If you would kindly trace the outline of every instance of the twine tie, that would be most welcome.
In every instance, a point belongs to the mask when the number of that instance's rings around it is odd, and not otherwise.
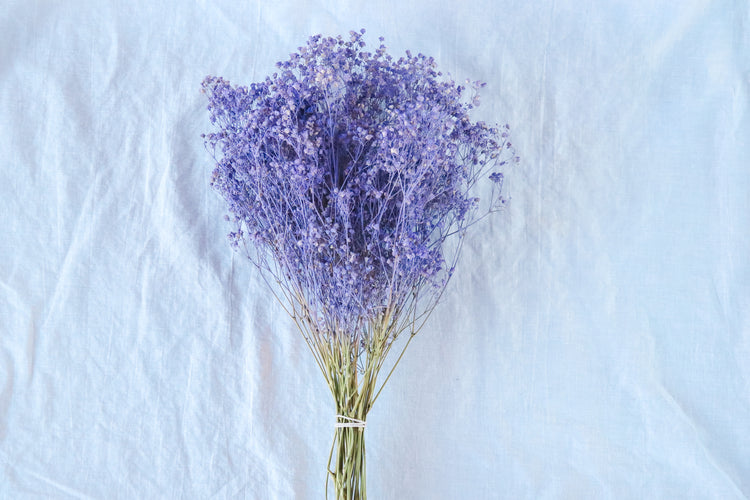
[[[335,428],[360,428],[364,429],[366,425],[366,421],[342,415],[336,415],[336,418],[346,420],[346,422],[341,422],[337,421],[335,424]]]

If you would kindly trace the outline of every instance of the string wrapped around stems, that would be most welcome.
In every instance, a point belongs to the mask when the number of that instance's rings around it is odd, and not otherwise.
[[[336,418],[339,419],[344,420],[344,422],[336,422],[334,427],[338,429],[339,428],[361,428],[363,431],[366,426],[366,421],[340,415],[336,415]]]

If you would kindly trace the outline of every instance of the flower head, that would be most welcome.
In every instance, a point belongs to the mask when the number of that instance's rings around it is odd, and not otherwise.
[[[203,83],[213,123],[219,130],[205,136],[217,159],[212,184],[225,200],[237,228],[230,235],[233,245],[243,248],[258,267],[280,285],[293,310],[320,331],[359,338],[368,335],[368,324],[408,313],[414,317],[421,299],[423,308],[433,306],[451,274],[467,227],[481,217],[475,192],[478,182],[510,153],[506,132],[469,119],[468,110],[479,103],[476,96],[464,96],[466,89],[441,76],[433,59],[417,53],[394,59],[382,44],[373,52],[366,52],[361,30],[345,38],[313,36],[287,60],[277,63],[278,71],[261,82],[235,88],[222,78],[207,77]],[[493,189],[488,207],[492,211],[500,197],[500,189]],[[502,174],[493,172],[488,178],[499,186]],[[483,85],[476,81],[474,91]]]

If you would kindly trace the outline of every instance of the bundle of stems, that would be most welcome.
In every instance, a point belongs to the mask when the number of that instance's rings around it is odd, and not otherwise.
[[[369,323],[368,333],[359,344],[352,342],[352,335],[338,335],[322,334],[313,318],[305,315],[300,316],[297,306],[301,304],[298,299],[287,311],[297,324],[305,339],[324,377],[334,399],[337,420],[334,437],[328,460],[326,483],[326,498],[328,498],[329,483],[333,484],[335,500],[366,500],[366,461],[364,432],[368,414],[401,359],[411,341],[424,323],[429,314],[415,315],[415,302],[410,300],[408,310],[412,313],[407,321],[402,321],[393,311],[404,311],[399,307],[389,308]],[[400,334],[408,328],[408,339],[400,348],[400,352],[380,383],[379,377],[389,353]]]

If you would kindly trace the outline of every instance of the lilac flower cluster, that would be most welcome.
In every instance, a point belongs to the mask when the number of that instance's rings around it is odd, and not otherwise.
[[[278,71],[260,83],[236,87],[219,77],[206,77],[202,87],[208,98],[211,121],[219,131],[204,136],[217,162],[211,183],[228,204],[236,230],[229,235],[234,245],[245,249],[249,257],[320,330],[332,335],[350,335],[355,341],[368,334],[368,326],[381,315],[414,310],[419,299],[423,308],[433,305],[452,273],[467,226],[505,203],[500,194],[503,174],[493,171],[515,157],[508,139],[508,126],[498,129],[469,120],[468,111],[479,102],[475,91],[484,85],[476,81],[467,88],[441,76],[433,59],[420,54],[393,59],[382,43],[374,53],[366,52],[361,33],[351,32],[349,39],[314,36],[286,61],[277,63]],[[478,210],[477,181],[489,177],[489,202],[484,210]]]

